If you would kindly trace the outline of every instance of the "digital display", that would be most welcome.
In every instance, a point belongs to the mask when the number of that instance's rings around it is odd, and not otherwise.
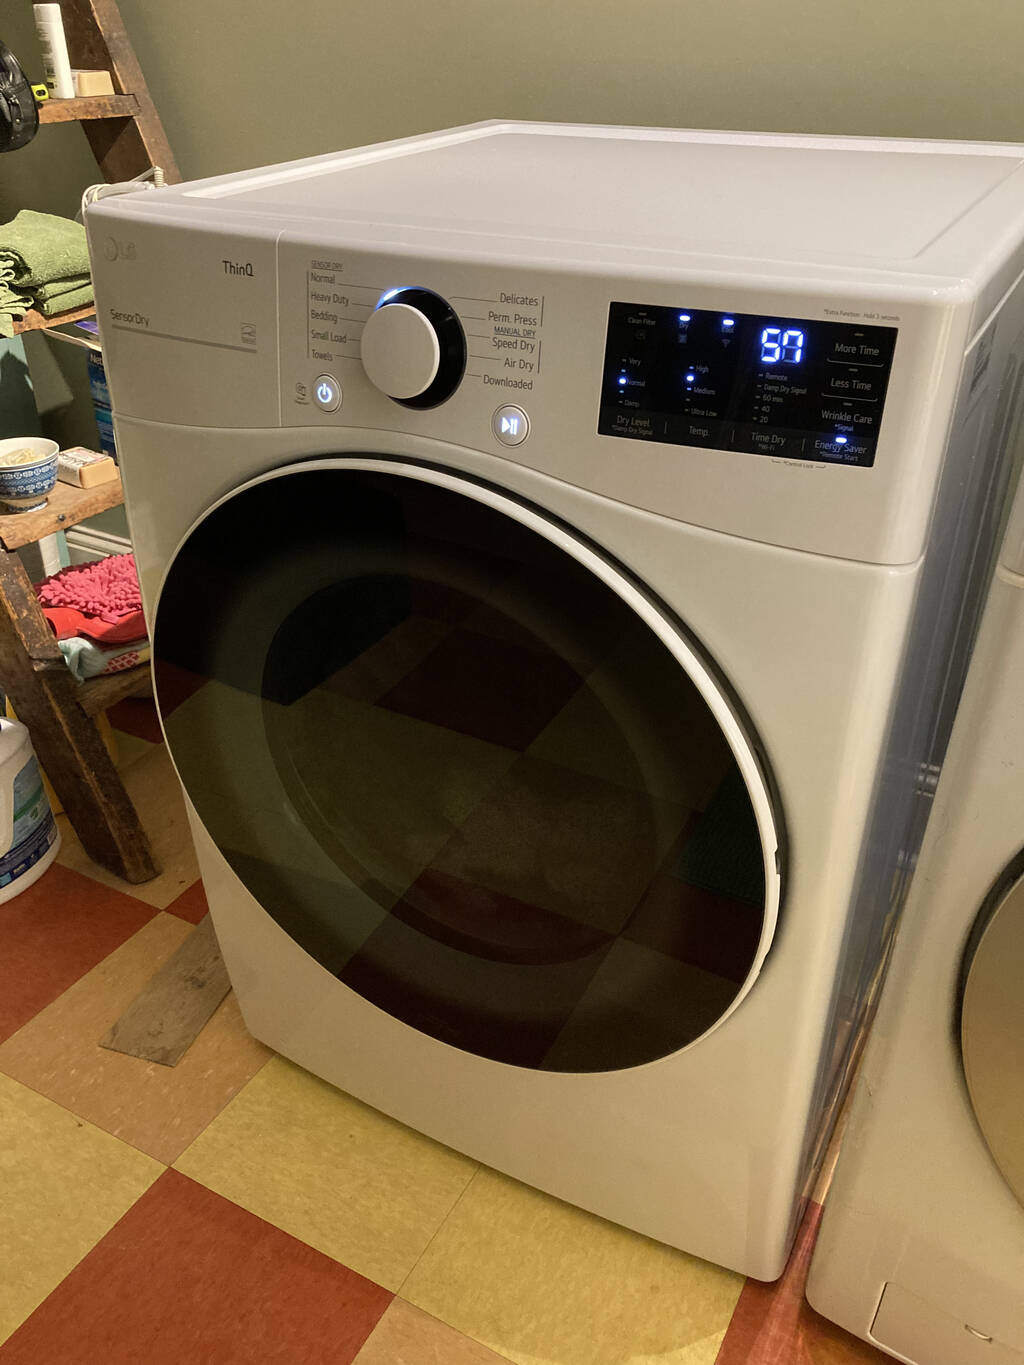
[[[610,305],[598,433],[622,438],[726,449],[804,460],[870,466],[874,460],[897,334],[896,328],[641,305],[615,302]]]
[[[769,327],[762,330],[760,338],[760,360],[762,364],[775,364],[780,363],[797,364],[802,360],[806,334],[802,330],[788,328],[784,330],[779,327]]]

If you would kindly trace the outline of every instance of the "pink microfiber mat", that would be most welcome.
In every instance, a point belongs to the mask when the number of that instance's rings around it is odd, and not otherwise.
[[[134,556],[130,553],[110,557],[88,564],[66,568],[40,583],[35,590],[46,615],[59,640],[79,634],[106,643],[141,639],[146,633]]]

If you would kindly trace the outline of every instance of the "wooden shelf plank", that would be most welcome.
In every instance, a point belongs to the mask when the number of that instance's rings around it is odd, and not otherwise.
[[[37,105],[40,124],[53,124],[101,119],[135,117],[139,110],[139,99],[133,94],[116,94],[66,99],[49,98]]]
[[[151,689],[150,663],[144,663],[117,673],[88,679],[79,686],[78,699],[87,715],[93,716],[105,710],[126,697],[139,695]]]
[[[0,545],[8,550],[19,548],[61,530],[66,530],[83,520],[122,503],[123,493],[120,475],[115,479],[86,490],[59,481],[48,497],[47,505],[37,510],[0,515]]]
[[[94,305],[89,305],[57,314],[48,317],[34,309],[29,310],[23,319],[15,321],[14,328],[16,334],[47,328],[52,328],[86,319],[95,315]]]

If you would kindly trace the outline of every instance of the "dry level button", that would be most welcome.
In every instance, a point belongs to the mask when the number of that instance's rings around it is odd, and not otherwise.
[[[326,412],[332,412],[338,409],[342,401],[342,392],[339,382],[331,375],[319,375],[316,380],[313,387],[313,397],[317,406]]]
[[[492,431],[500,442],[508,446],[517,446],[527,438],[530,428],[529,418],[523,409],[514,405],[503,405],[496,410],[492,419]]]

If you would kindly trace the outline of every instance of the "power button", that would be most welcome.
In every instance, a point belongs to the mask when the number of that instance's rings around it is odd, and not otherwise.
[[[315,404],[324,411],[331,412],[336,410],[340,407],[342,400],[342,393],[340,385],[333,376],[322,374],[316,380],[313,387],[313,396]]]

